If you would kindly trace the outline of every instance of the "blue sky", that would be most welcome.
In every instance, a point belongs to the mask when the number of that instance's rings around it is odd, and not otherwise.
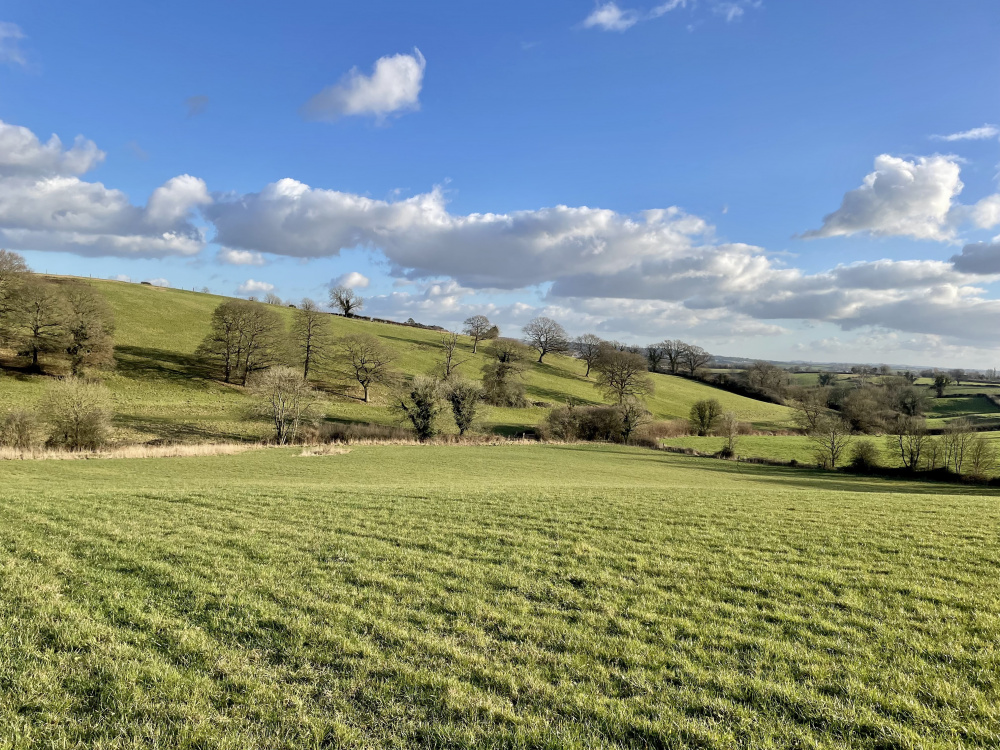
[[[352,273],[371,313],[456,327],[470,314],[486,312],[512,335],[534,314],[551,314],[571,330],[644,343],[678,336],[724,354],[789,359],[1000,365],[1000,53],[1000,5],[992,0],[845,3],[780,0],[499,3],[284,2],[60,3],[15,0],[4,4],[0,32],[0,245],[22,251],[36,270],[165,282],[228,294],[274,292],[289,300],[325,297],[329,284]]]

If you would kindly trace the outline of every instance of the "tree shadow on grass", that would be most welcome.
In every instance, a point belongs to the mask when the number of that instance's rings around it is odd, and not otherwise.
[[[115,416],[115,425],[156,436],[150,444],[163,444],[205,442],[246,442],[255,439],[245,433],[219,429],[208,428],[189,423],[175,421],[169,418],[127,415],[120,415]]]
[[[211,374],[209,368],[196,356],[155,348],[131,346],[118,346],[115,350],[117,372],[125,377],[138,380],[170,380],[187,382],[202,381],[207,387]]]

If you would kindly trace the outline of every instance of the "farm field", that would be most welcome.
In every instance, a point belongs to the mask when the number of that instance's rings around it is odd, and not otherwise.
[[[208,331],[212,310],[226,298],[213,295],[112,281],[86,280],[105,296],[116,312],[116,371],[105,379],[114,397],[119,439],[124,442],[168,441],[181,442],[258,439],[268,434],[269,424],[248,417],[250,401],[240,388],[209,380],[193,353]],[[531,363],[526,378],[528,399],[543,405],[521,409],[485,408],[481,429],[514,435],[529,430],[544,419],[552,405],[601,403],[601,396],[591,380],[584,378],[585,365],[574,358],[550,355],[543,364]],[[692,403],[703,398],[715,398],[742,419],[765,431],[790,427],[791,411],[786,407],[757,401],[678,377],[656,374],[656,393],[646,404],[657,419],[687,418]],[[363,331],[379,336],[397,352],[396,369],[405,375],[433,373],[439,360],[441,334],[431,330],[347,319],[330,315],[329,324],[334,337]],[[388,408],[385,390],[375,389],[372,404],[361,403],[351,389],[321,373],[319,384],[326,392],[325,418],[334,421],[392,423],[398,419]],[[48,378],[0,373],[0,405],[32,405],[40,403]],[[472,356],[470,341],[461,356],[467,360],[458,372],[477,380],[485,359],[482,349]],[[290,324],[294,310],[275,308]],[[50,277],[66,284],[66,277]]]
[[[967,487],[890,482],[803,470],[749,466],[616,446],[504,446],[490,447],[355,447],[347,454],[303,458],[295,448],[228,456],[171,459],[5,462],[0,466],[0,736],[8,747],[368,748],[454,747],[949,748],[990,747],[1000,742],[1000,580],[1000,494]]]

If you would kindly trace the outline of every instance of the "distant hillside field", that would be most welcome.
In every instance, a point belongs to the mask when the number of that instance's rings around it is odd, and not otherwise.
[[[120,441],[181,441],[254,439],[268,434],[267,423],[249,418],[250,400],[241,388],[206,379],[193,353],[209,330],[210,314],[226,297],[115,281],[82,280],[103,293],[116,312],[116,370],[105,378],[115,400]],[[646,403],[656,419],[686,418],[694,401],[712,397],[760,430],[777,430],[791,428],[791,411],[787,407],[761,402],[678,377],[655,374],[656,392]],[[379,336],[397,352],[396,369],[406,375],[433,374],[441,357],[440,333],[419,328],[347,319],[331,314],[329,324],[334,337],[362,331]],[[592,380],[584,378],[585,366],[574,358],[549,355],[544,364],[531,364],[526,379],[529,400],[542,404],[601,403],[602,399]],[[397,420],[387,405],[385,390],[375,389],[372,404],[363,404],[348,387],[324,380],[321,372],[318,385],[328,393],[324,416],[333,421],[390,423]],[[531,428],[543,420],[550,406],[537,406],[524,409],[485,408],[482,429],[513,435]],[[36,404],[42,396],[47,377],[5,373],[0,376],[0,408]],[[470,340],[463,337],[465,363],[458,371],[467,378],[478,380],[485,357],[482,351],[472,356]],[[295,312],[289,308],[275,308],[290,323]],[[80,280],[51,277],[62,284]],[[519,331],[504,331],[515,336]]]

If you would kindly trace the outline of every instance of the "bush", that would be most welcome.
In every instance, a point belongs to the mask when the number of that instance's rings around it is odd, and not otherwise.
[[[880,453],[876,445],[870,440],[860,440],[853,445],[851,450],[850,461],[851,468],[858,470],[867,471],[875,469],[880,467]]]
[[[410,421],[419,439],[424,441],[434,436],[437,432],[436,420],[442,409],[442,393],[440,384],[432,378],[417,376],[408,387],[404,387],[396,397],[394,406],[404,418]]]
[[[690,421],[685,419],[676,419],[672,420],[661,420],[651,422],[643,426],[639,432],[645,438],[656,439],[688,436],[691,432],[691,428]]]
[[[621,413],[617,407],[609,406],[577,407],[567,406],[551,410],[543,424],[538,427],[543,438],[548,439],[571,441],[575,440],[623,443],[623,430],[624,426]]]
[[[722,408],[720,402],[716,399],[705,399],[697,402],[691,407],[690,416],[691,428],[695,431],[698,436],[704,436],[711,433],[715,425],[716,421],[722,414]]]
[[[73,377],[51,384],[47,394],[47,419],[53,428],[48,443],[71,450],[96,450],[105,446],[110,437],[111,421],[110,395],[106,387],[99,383],[89,382]]]
[[[451,407],[454,419],[460,435],[464,435],[475,423],[479,404],[483,395],[481,387],[477,384],[466,381],[460,380],[451,384],[446,394],[446,398]]]
[[[44,428],[35,412],[21,409],[12,411],[5,415],[0,423],[0,445],[23,451],[30,451],[40,447],[45,441]]]
[[[415,439],[414,432],[399,426],[376,424],[323,423],[317,427],[306,428],[302,434],[305,442],[336,443],[380,442],[408,442]]]

